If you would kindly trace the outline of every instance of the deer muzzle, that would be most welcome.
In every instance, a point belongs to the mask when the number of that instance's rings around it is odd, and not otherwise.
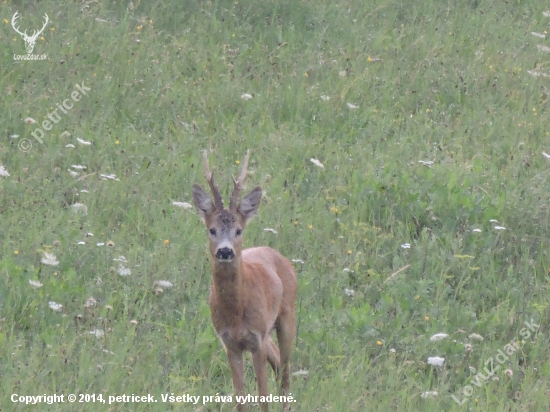
[[[221,262],[231,262],[235,256],[233,249],[227,247],[223,247],[223,248],[218,249],[216,253],[216,258]]]

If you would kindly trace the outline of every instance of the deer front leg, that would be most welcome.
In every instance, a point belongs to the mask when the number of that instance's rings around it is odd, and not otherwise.
[[[244,370],[242,356],[242,351],[239,350],[226,348],[226,350],[231,370],[232,376],[232,380],[237,396],[244,396]],[[245,411],[245,405],[237,402],[237,410],[241,412]]]
[[[259,346],[252,354],[254,367],[259,394],[260,397],[268,397],[267,378],[267,355],[265,347],[266,343],[265,339],[260,342]],[[269,408],[267,402],[260,402],[262,412],[268,412]]]

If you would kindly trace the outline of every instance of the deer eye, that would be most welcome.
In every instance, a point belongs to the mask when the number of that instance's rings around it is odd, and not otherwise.
[[[214,228],[212,228],[209,230],[210,234],[215,236],[216,234],[216,229]]]
[[[239,236],[242,234],[242,229],[237,229],[236,231],[236,235]]]

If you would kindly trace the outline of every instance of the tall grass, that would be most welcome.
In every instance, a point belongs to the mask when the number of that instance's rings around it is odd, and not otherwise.
[[[0,178],[0,360],[0,410],[24,410],[26,406],[10,401],[11,395],[76,394],[153,395],[158,403],[38,404],[39,410],[167,410],[160,394],[225,395],[233,392],[227,360],[214,333],[206,301],[210,280],[206,234],[194,211],[176,207],[174,201],[191,203],[191,185],[202,180],[199,151],[208,148],[221,190],[227,193],[244,151],[251,149],[249,185],[260,184],[266,193],[259,215],[246,229],[246,244],[274,246],[295,263],[299,278],[298,333],[292,364],[293,410],[546,411],[549,406],[548,306],[550,173],[548,111],[548,56],[544,36],[548,23],[543,3],[532,1],[399,2],[390,0],[331,2],[326,1],[78,2],[45,1],[1,4],[0,63],[2,101],[0,163],[11,175]],[[25,54],[24,42],[9,25],[15,10],[21,12],[20,29],[40,27],[45,12],[51,19],[33,53],[49,55],[47,61],[14,61],[13,54]],[[91,89],[38,141],[31,135],[79,84]],[[471,382],[512,338],[520,342],[518,349],[479,387]],[[176,404],[173,409],[231,411],[233,403]],[[525,321],[541,325],[527,340],[519,335]],[[247,391],[256,394],[251,363],[247,362]],[[51,267],[40,262],[50,252],[60,263]],[[446,358],[442,368],[427,363],[433,355]],[[175,286],[159,290],[158,280],[168,280]],[[20,150],[23,138],[33,145],[27,152]],[[431,335],[446,332],[447,338],[432,342]],[[49,308],[49,301],[63,305],[59,313]],[[437,397],[421,397],[427,391],[438,391]],[[122,265],[132,275],[119,276]]]

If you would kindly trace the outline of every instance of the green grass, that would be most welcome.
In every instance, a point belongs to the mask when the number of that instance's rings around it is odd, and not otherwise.
[[[8,1],[0,5],[0,91],[2,95],[0,163],[11,175],[0,179],[0,410],[26,410],[27,406],[10,402],[11,395],[69,394],[154,395],[157,404],[38,404],[37,410],[165,411],[160,394],[223,395],[233,393],[229,365],[211,324],[207,300],[210,278],[206,232],[195,212],[175,207],[172,201],[191,202],[192,183],[204,184],[200,150],[211,147],[210,161],[226,198],[246,149],[251,149],[249,188],[260,183],[267,196],[245,234],[245,245],[270,245],[295,262],[299,283],[297,308],[298,330],[291,371],[309,373],[292,377],[293,411],[546,411],[549,407],[550,375],[548,341],[550,242],[550,161],[541,154],[549,148],[549,79],[532,73],[550,74],[550,55],[536,48],[549,42],[530,33],[543,33],[550,22],[540,1],[403,2],[388,0],[331,2],[297,0],[170,2],[62,2],[49,0],[21,5]],[[13,54],[25,54],[24,43],[8,23],[18,9],[21,30],[40,26],[45,12],[51,19],[33,53],[49,55],[47,61],[14,61]],[[541,326],[499,368],[495,376],[477,387],[471,381],[513,339],[521,341],[520,331],[530,319]],[[31,134],[78,85],[91,88],[38,142]],[[230,411],[233,403],[212,403],[206,405],[172,404],[174,410]],[[256,395],[251,359],[247,356],[247,391]],[[119,277],[117,257],[124,255],[132,275]],[[59,266],[40,264],[45,251],[56,255]],[[170,280],[174,287],[155,294],[157,280]],[[446,358],[441,368],[426,364],[431,355]],[[67,170],[78,164],[88,167],[75,178]],[[48,308],[49,300],[64,305],[60,313]],[[445,332],[450,337],[431,343],[431,335]],[[33,145],[26,153],[18,147],[24,138]],[[88,213],[74,211],[74,203],[85,203]],[[425,391],[439,391],[437,398],[420,398]],[[119,180],[100,180],[100,174],[115,174]],[[28,280],[40,281],[44,286],[33,290]],[[471,332],[483,336],[483,342],[470,339]],[[325,169],[315,166],[309,158],[319,159]],[[91,296],[98,304],[84,307]],[[270,373],[270,392],[277,392]],[[114,246],[95,246],[112,240]],[[466,402],[460,407],[451,396]],[[81,146],[77,138],[93,143]]]

